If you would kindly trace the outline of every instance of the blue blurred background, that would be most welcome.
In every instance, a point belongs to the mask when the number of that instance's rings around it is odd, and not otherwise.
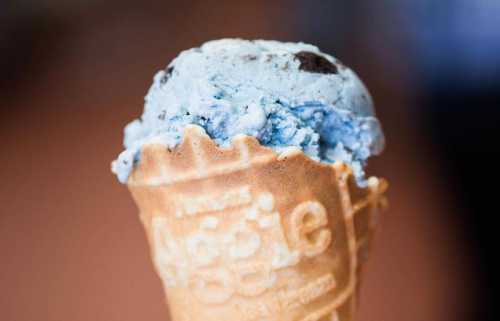
[[[3,255],[0,266],[0,315],[3,320],[29,321],[36,320],[167,320],[160,283],[150,264],[147,246],[133,203],[125,187],[118,184],[109,172],[109,163],[121,149],[122,126],[141,112],[144,96],[156,71],[164,67],[179,51],[212,39],[226,37],[259,38],[309,42],[336,56],[357,71],[372,93],[388,139],[386,153],[372,160],[367,172],[388,178],[391,208],[384,216],[363,284],[358,320],[411,321],[498,320],[497,304],[496,221],[497,207],[500,111],[500,0],[301,1],[229,0],[212,1],[44,0],[0,1],[0,136],[2,140],[0,201],[4,208],[0,215],[0,250]]]

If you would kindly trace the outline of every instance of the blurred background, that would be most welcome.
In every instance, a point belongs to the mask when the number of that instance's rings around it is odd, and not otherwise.
[[[495,300],[497,280],[495,206],[499,138],[500,110],[500,0],[305,1],[227,0],[212,1],[42,0],[0,1],[0,136],[3,143],[0,154],[0,200],[2,207],[0,214],[0,319],[8,321],[167,320],[162,289],[150,261],[147,245],[135,206],[126,188],[117,182],[108,166],[121,150],[122,127],[141,113],[145,94],[156,71],[164,67],[181,50],[200,45],[203,41],[225,37],[259,38],[311,42],[355,69],[371,90],[387,136],[386,154],[371,160],[368,171],[390,180],[390,210],[385,213],[362,289],[358,320],[427,321],[499,320]]]

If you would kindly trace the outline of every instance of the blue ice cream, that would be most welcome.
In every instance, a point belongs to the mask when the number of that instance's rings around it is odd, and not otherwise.
[[[352,167],[359,184],[364,185],[364,167],[368,158],[381,152],[384,146],[384,138],[379,121],[375,117],[372,100],[366,88],[354,72],[332,56],[320,52],[317,47],[302,43],[288,43],[260,40],[223,39],[207,42],[200,47],[184,51],[164,69],[157,73],[146,97],[143,115],[125,126],[124,150],[112,164],[112,169],[122,183],[126,182],[135,164],[139,163],[141,147],[149,143],[160,143],[171,149],[181,142],[184,127],[189,124],[200,125],[216,143],[222,146],[228,146],[235,135],[244,134],[256,137],[262,145],[269,146],[278,153],[291,146],[298,147],[312,159],[328,163],[339,161],[347,163]]]

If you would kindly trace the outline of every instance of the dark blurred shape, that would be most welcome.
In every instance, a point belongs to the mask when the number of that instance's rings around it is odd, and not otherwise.
[[[450,190],[455,192],[456,198],[460,201],[461,211],[464,218],[464,231],[468,237],[469,252],[477,261],[475,273],[478,282],[476,292],[477,309],[475,316],[482,320],[497,320],[500,316],[497,306],[496,294],[498,290],[498,272],[500,267],[496,257],[491,254],[496,252],[498,242],[497,238],[496,204],[500,175],[497,167],[500,156],[499,144],[500,134],[500,86],[491,84],[482,88],[473,82],[470,87],[462,83],[454,83],[447,79],[438,86],[427,88],[422,99],[427,111],[422,115],[426,130],[437,145],[439,153],[444,163],[444,168],[450,182]]]
[[[72,25],[63,19],[57,17],[28,13],[10,16],[4,12],[5,17],[2,17],[2,22],[0,25],[0,70],[2,70],[2,77],[0,77],[0,94],[7,96],[11,96],[17,93],[18,90],[26,90],[26,86],[32,86],[41,79],[40,75],[47,71],[47,68],[66,46],[68,40],[67,36]]]
[[[407,16],[412,26],[414,46],[418,52],[415,61],[421,70],[418,81],[422,83],[422,117],[426,131],[437,144],[437,149],[441,155],[453,190],[463,209],[464,225],[469,241],[470,253],[477,259],[476,274],[479,281],[476,293],[477,309],[474,317],[483,320],[496,320],[500,317],[496,301],[496,291],[498,291],[498,270],[500,266],[493,254],[496,250],[496,235],[495,202],[500,177],[497,162],[500,157],[499,143],[500,131],[500,1],[473,1],[461,0],[459,1],[429,1],[411,2]]]

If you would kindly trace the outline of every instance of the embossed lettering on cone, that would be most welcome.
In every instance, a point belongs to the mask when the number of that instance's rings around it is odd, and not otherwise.
[[[160,145],[148,145],[143,148],[140,162],[128,180],[128,186],[140,210],[140,216],[147,234],[155,267],[163,283],[171,313],[171,319],[175,321],[291,321],[349,321],[353,319],[360,269],[367,254],[377,220],[377,212],[386,203],[383,194],[387,185],[383,179],[369,178],[367,188],[359,188],[348,166],[338,163],[331,165],[313,161],[296,148],[278,155],[269,148],[261,146],[256,139],[248,136],[236,136],[229,148],[218,148],[199,126],[186,126],[183,142],[171,151]]]

